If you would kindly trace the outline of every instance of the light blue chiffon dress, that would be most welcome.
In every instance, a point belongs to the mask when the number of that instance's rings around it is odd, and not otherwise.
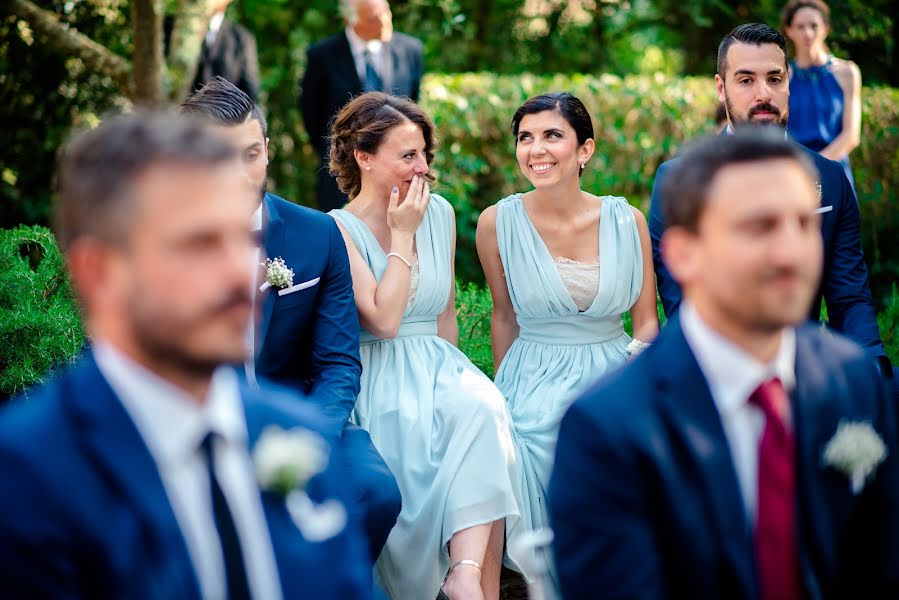
[[[518,529],[531,530],[549,527],[546,494],[561,418],[575,397],[601,375],[623,363],[630,338],[623,330],[622,314],[634,305],[642,288],[643,264],[639,235],[632,211],[625,198],[606,196],[602,198],[599,229],[598,291],[583,311],[578,308],[553,258],[529,217],[520,194],[515,194],[498,202],[496,229],[499,252],[520,333],[507,352],[496,374],[496,383],[505,397],[512,416],[513,434],[523,473],[518,494],[523,499]],[[552,570],[541,554],[518,559],[519,564],[537,564],[540,571],[548,571],[554,585]]]
[[[434,599],[450,564],[446,545],[454,533],[470,527],[506,518],[508,527],[516,525],[519,513],[515,482],[520,478],[505,400],[492,381],[474,366],[460,350],[437,335],[437,319],[448,304],[451,284],[453,210],[445,199],[432,194],[425,216],[415,235],[418,262],[417,282],[396,339],[381,339],[363,330],[361,335],[362,387],[351,419],[369,432],[374,444],[397,479],[402,497],[402,511],[375,566],[375,581],[393,600]],[[347,230],[378,282],[386,269],[388,259],[372,232],[360,219],[343,209],[329,212]]]

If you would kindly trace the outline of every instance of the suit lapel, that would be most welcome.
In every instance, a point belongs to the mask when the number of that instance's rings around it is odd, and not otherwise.
[[[266,256],[262,258],[274,258],[282,254],[284,235],[284,226],[276,207],[267,193],[263,198],[263,248]],[[257,303],[261,302],[260,313],[260,320],[255,347],[256,356],[260,356],[270,324],[276,296],[276,291],[270,288],[264,292],[259,293],[257,287]]]
[[[714,521],[712,525],[723,545],[728,562],[733,566],[750,598],[756,596],[755,560],[752,551],[751,528],[748,521],[727,439],[707,383],[680,327],[679,319],[670,320],[658,338],[656,351],[668,361],[665,369],[655,372],[661,408],[667,415],[677,436],[686,448],[700,474],[704,490],[709,499]]]
[[[67,407],[83,436],[85,451],[139,515],[145,526],[144,538],[147,542],[146,552],[152,563],[145,570],[148,574],[146,580],[154,585],[163,597],[176,593],[191,598],[199,597],[199,586],[186,545],[161,479],[155,462],[133,422],[98,369],[89,351],[79,367],[73,368],[71,385],[67,391]]]
[[[800,558],[803,582],[811,598],[820,597],[820,587],[815,576],[812,563],[832,565],[836,563],[829,531],[833,520],[827,510],[828,498],[832,496],[833,490],[827,489],[827,478],[820,475],[822,468],[819,438],[829,434],[821,431],[821,424],[836,423],[838,419],[833,402],[827,402],[828,374],[817,355],[816,342],[811,336],[803,335],[801,329],[797,331],[796,366],[796,387],[791,395],[791,402],[796,444],[797,511],[799,524]]]
[[[346,34],[342,33],[339,39],[337,60],[334,61],[334,67],[341,77],[348,81],[352,82],[352,90],[349,97],[342,100],[349,101],[352,97],[362,91],[363,85],[356,68],[356,64]]]

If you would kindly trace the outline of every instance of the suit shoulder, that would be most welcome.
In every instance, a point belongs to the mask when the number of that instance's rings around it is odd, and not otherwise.
[[[282,218],[290,222],[291,226],[303,226],[310,225],[325,228],[329,227],[333,220],[325,213],[313,208],[294,203],[270,193],[266,194],[275,206]]]
[[[797,146],[802,149],[813,162],[815,166],[818,170],[823,179],[827,174],[836,176],[843,173],[843,168],[840,163],[829,159],[814,151],[802,145],[797,143]]]
[[[797,329],[796,335],[800,343],[804,342],[812,347],[819,360],[824,364],[829,364],[835,366],[870,362],[870,359],[862,347],[850,339],[838,333],[815,324],[807,324]]]
[[[320,56],[324,57],[327,53],[331,52],[346,39],[345,34],[342,32],[332,36],[316,41],[309,46],[307,50],[307,55],[311,57],[315,55],[316,57]]]
[[[413,36],[399,32],[395,32],[394,37],[396,41],[411,51],[422,53],[423,48],[423,44],[421,40]]]

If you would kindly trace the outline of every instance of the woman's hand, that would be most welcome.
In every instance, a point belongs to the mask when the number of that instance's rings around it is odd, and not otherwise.
[[[402,235],[413,236],[422,221],[430,199],[430,188],[424,177],[416,175],[413,179],[405,198],[401,204],[399,200],[399,189],[395,185],[390,196],[387,214],[387,225],[393,235]]]

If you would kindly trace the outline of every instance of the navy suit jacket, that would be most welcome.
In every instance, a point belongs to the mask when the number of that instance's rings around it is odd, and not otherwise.
[[[840,163],[828,160],[817,153],[797,144],[812,159],[820,177],[821,207],[830,209],[821,215],[824,257],[820,291],[811,309],[810,317],[814,322],[819,320],[822,296],[826,303],[830,327],[864,346],[869,354],[889,370],[889,365],[877,325],[876,313],[868,283],[868,271],[861,246],[860,215],[857,200]],[[668,170],[677,159],[664,162],[658,169],[654,184],[649,219],[649,227],[658,289],[667,318],[671,318],[676,312],[681,300],[681,289],[665,266],[660,249],[660,241],[665,230],[662,205],[659,190]]]
[[[327,140],[329,121],[351,98],[363,92],[363,84],[359,77],[345,31],[310,45],[307,54],[307,66],[301,82],[301,91],[299,105],[304,123],[312,144],[321,156],[325,157],[328,149]],[[418,100],[423,69],[423,48],[420,39],[394,31],[391,40],[383,46],[387,54],[386,69],[382,76],[385,91],[401,96],[407,96],[414,101]]]
[[[259,321],[256,338],[256,375],[299,390],[317,404],[329,421],[328,430],[338,438],[353,409],[360,389],[361,365],[359,354],[359,319],[354,297],[348,256],[344,240],[334,220],[324,213],[291,203],[272,194],[265,194],[263,201],[263,247],[268,258],[281,257],[294,272],[293,284],[297,285],[319,280],[308,288],[283,295],[271,288],[257,295]]]
[[[0,413],[0,588],[8,598],[73,598],[200,599],[199,584],[184,541],[153,458],[135,426],[88,352],[71,368],[29,396],[29,401],[15,401]],[[360,524],[352,515],[345,529],[333,538],[315,544],[304,539],[292,521],[281,496],[260,491],[284,598],[371,598],[370,563]],[[322,431],[322,423],[315,410],[287,391],[267,390],[264,395],[241,384],[251,449],[264,427],[271,424]],[[338,467],[343,460],[338,448],[332,447],[328,468],[307,483],[307,492],[317,503],[334,497],[349,505],[350,493]]]
[[[564,598],[735,600],[757,600],[758,590],[752,537],[729,447],[707,383],[681,329],[677,318],[664,328],[652,346],[618,370],[605,377],[574,402],[562,421],[554,469],[549,486],[549,501],[555,536],[555,554]],[[857,345],[810,324],[797,331],[796,369],[797,385],[791,396],[796,445],[798,532],[802,581],[809,599],[899,598],[899,470],[895,406],[888,385]],[[887,456],[858,496],[852,494],[847,476],[822,462],[823,450],[842,419],[869,421],[887,445]]]

